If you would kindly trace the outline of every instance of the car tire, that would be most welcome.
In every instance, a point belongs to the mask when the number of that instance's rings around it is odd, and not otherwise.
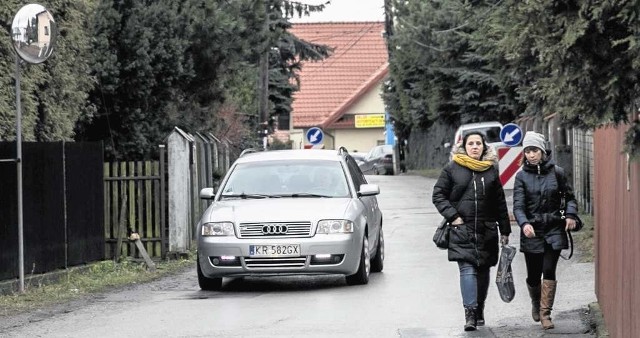
[[[202,290],[211,291],[219,291],[222,286],[222,277],[214,278],[209,278],[203,275],[200,265],[199,258],[198,256],[197,263],[197,268],[198,284]]]
[[[378,241],[377,246],[376,253],[372,260],[371,261],[371,272],[380,272],[383,270],[384,264],[384,238],[382,226],[379,231]]]
[[[359,265],[358,269],[356,273],[345,277],[347,285],[360,285],[367,284],[369,280],[370,268],[370,263],[369,244],[367,235],[365,234],[362,247]]]

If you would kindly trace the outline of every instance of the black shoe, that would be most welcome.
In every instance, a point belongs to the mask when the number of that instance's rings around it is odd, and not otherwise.
[[[476,329],[477,324],[476,319],[476,313],[477,309],[473,307],[469,306],[465,306],[465,321],[464,330],[467,331],[475,331]]]
[[[484,303],[478,302],[478,307],[476,311],[476,320],[477,326],[483,326],[485,325],[484,312]]]

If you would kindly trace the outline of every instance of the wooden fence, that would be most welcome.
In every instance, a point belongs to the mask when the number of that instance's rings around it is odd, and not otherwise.
[[[638,273],[640,266],[640,235],[638,224],[640,217],[640,164],[638,160],[627,157],[624,148],[625,133],[629,127],[623,125],[618,127],[605,127],[595,130],[594,137],[594,171],[595,182],[594,207],[596,291],[598,302],[602,310],[608,332],[611,337],[640,337],[640,280]],[[630,116],[630,121],[635,116]]]
[[[165,230],[166,226],[166,195],[164,167],[159,161],[139,161],[135,162],[104,163],[105,221],[106,257],[112,257],[127,256],[138,257],[134,243],[126,240],[131,233],[138,233],[143,244],[149,255],[153,257],[163,257],[166,240]]]
[[[199,200],[199,192],[201,188],[213,186],[215,179],[226,172],[233,157],[229,144],[220,141],[211,135],[196,134],[197,138],[177,128],[168,138],[167,145],[160,145],[160,161],[137,161],[104,163],[104,210],[105,256],[116,259],[122,256],[141,258],[134,242],[127,240],[132,233],[137,233],[149,256],[156,258],[164,258],[168,255],[182,254],[192,248],[191,242],[194,238],[195,225],[209,203]]]

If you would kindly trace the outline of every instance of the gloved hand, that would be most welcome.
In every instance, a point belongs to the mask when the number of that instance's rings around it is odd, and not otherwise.
[[[508,245],[509,243],[509,235],[501,235],[500,241],[501,245]]]

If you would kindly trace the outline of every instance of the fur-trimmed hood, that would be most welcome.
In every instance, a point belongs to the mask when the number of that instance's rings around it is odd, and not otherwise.
[[[487,146],[487,150],[480,160],[485,161],[489,161],[493,162],[497,164],[498,162],[498,157],[495,150],[492,146]],[[467,155],[465,148],[461,143],[460,143],[456,145],[456,149],[454,150],[454,154],[458,154]]]

